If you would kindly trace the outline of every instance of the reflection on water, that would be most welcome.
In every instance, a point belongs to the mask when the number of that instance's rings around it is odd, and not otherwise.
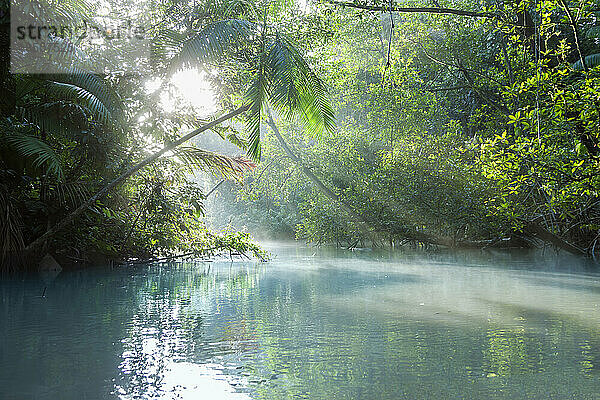
[[[272,250],[278,257],[268,264],[218,262],[210,264],[163,264],[143,267],[62,272],[54,281],[16,280],[0,283],[0,399],[265,399],[566,398],[600,398],[600,275],[579,261],[524,254],[461,253],[425,255],[327,251],[280,246]]]

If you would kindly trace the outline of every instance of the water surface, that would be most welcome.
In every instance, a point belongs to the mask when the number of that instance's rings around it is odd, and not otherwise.
[[[277,257],[270,263],[237,262],[177,263],[64,272],[53,278],[3,281],[0,286],[0,399],[478,399],[593,399],[600,398],[600,278],[594,267],[575,259],[558,258],[553,254],[456,253],[418,254],[338,251],[279,245],[269,249]]]

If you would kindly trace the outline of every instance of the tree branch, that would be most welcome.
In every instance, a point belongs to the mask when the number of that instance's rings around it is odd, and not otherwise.
[[[470,88],[474,90],[481,99],[489,105],[504,114],[508,115],[510,112],[503,104],[499,104],[478,88],[469,72],[472,72],[499,85],[502,85],[499,81],[471,69],[465,67],[461,64],[456,65],[436,58],[432,56],[427,52],[422,44],[418,43],[425,56],[434,62],[447,67],[456,69],[462,73]]]
[[[426,13],[464,16],[478,18],[487,18],[489,19],[498,17],[495,14],[486,12],[478,12],[472,11],[438,7],[387,7],[356,4],[343,1],[331,0],[324,0],[329,3],[342,6],[370,11],[374,11],[389,12],[389,11],[407,13]]]
[[[448,91],[458,90],[467,89],[471,89],[471,86],[467,86],[461,85],[463,86],[444,87],[431,88],[427,89],[426,90],[433,93],[437,92]]]
[[[127,170],[101,189],[76,209],[67,215],[59,222],[52,227],[41,236],[28,245],[25,250],[29,254],[43,256],[39,250],[43,249],[51,238],[71,223],[97,201],[132,175],[147,165],[155,161],[167,152],[172,150],[178,146],[201,133],[214,127],[225,121],[230,119],[248,110],[251,104],[248,104],[237,109],[214,120],[170,143],[158,151],[150,155]]]
[[[572,28],[574,36],[574,40],[575,44],[580,60],[583,69],[586,74],[588,73],[588,69],[585,62],[585,58],[582,53],[580,44],[579,31],[578,33],[577,23],[572,14],[565,0],[560,0],[561,4],[563,7],[568,18],[569,23]]]

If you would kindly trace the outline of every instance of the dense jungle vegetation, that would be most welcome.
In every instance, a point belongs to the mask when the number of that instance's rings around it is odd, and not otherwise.
[[[264,256],[245,232],[347,246],[529,247],[547,245],[595,258],[600,257],[600,9],[598,1],[497,1],[349,2],[326,0],[312,2],[223,0],[187,1],[141,2],[152,44],[151,55],[133,60],[141,73],[122,72],[117,68],[101,73],[85,67],[95,55],[58,36],[49,41],[65,68],[62,73],[31,74],[11,73],[10,14],[4,3],[0,156],[0,234],[3,271],[31,266],[48,251],[62,261],[150,259],[185,254],[197,256],[231,252]],[[216,112],[203,115],[178,95],[171,78],[180,70],[198,69],[215,94]],[[84,0],[44,1],[43,11],[66,23],[91,18],[97,6]],[[172,107],[160,106],[163,94],[171,93]],[[31,7],[22,12],[35,16],[39,8]],[[124,10],[134,3],[118,2]],[[27,57],[27,50],[11,57]],[[211,151],[201,144],[211,141]]]

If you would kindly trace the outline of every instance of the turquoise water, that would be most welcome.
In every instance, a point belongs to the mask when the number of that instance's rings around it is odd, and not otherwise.
[[[553,254],[522,255],[497,253],[413,254],[316,250],[293,245],[269,247],[275,258],[271,263],[236,262],[178,263],[120,268],[97,268],[32,279],[0,282],[0,399],[434,399],[593,399],[600,398],[600,276],[593,267],[575,259],[558,258]]]

